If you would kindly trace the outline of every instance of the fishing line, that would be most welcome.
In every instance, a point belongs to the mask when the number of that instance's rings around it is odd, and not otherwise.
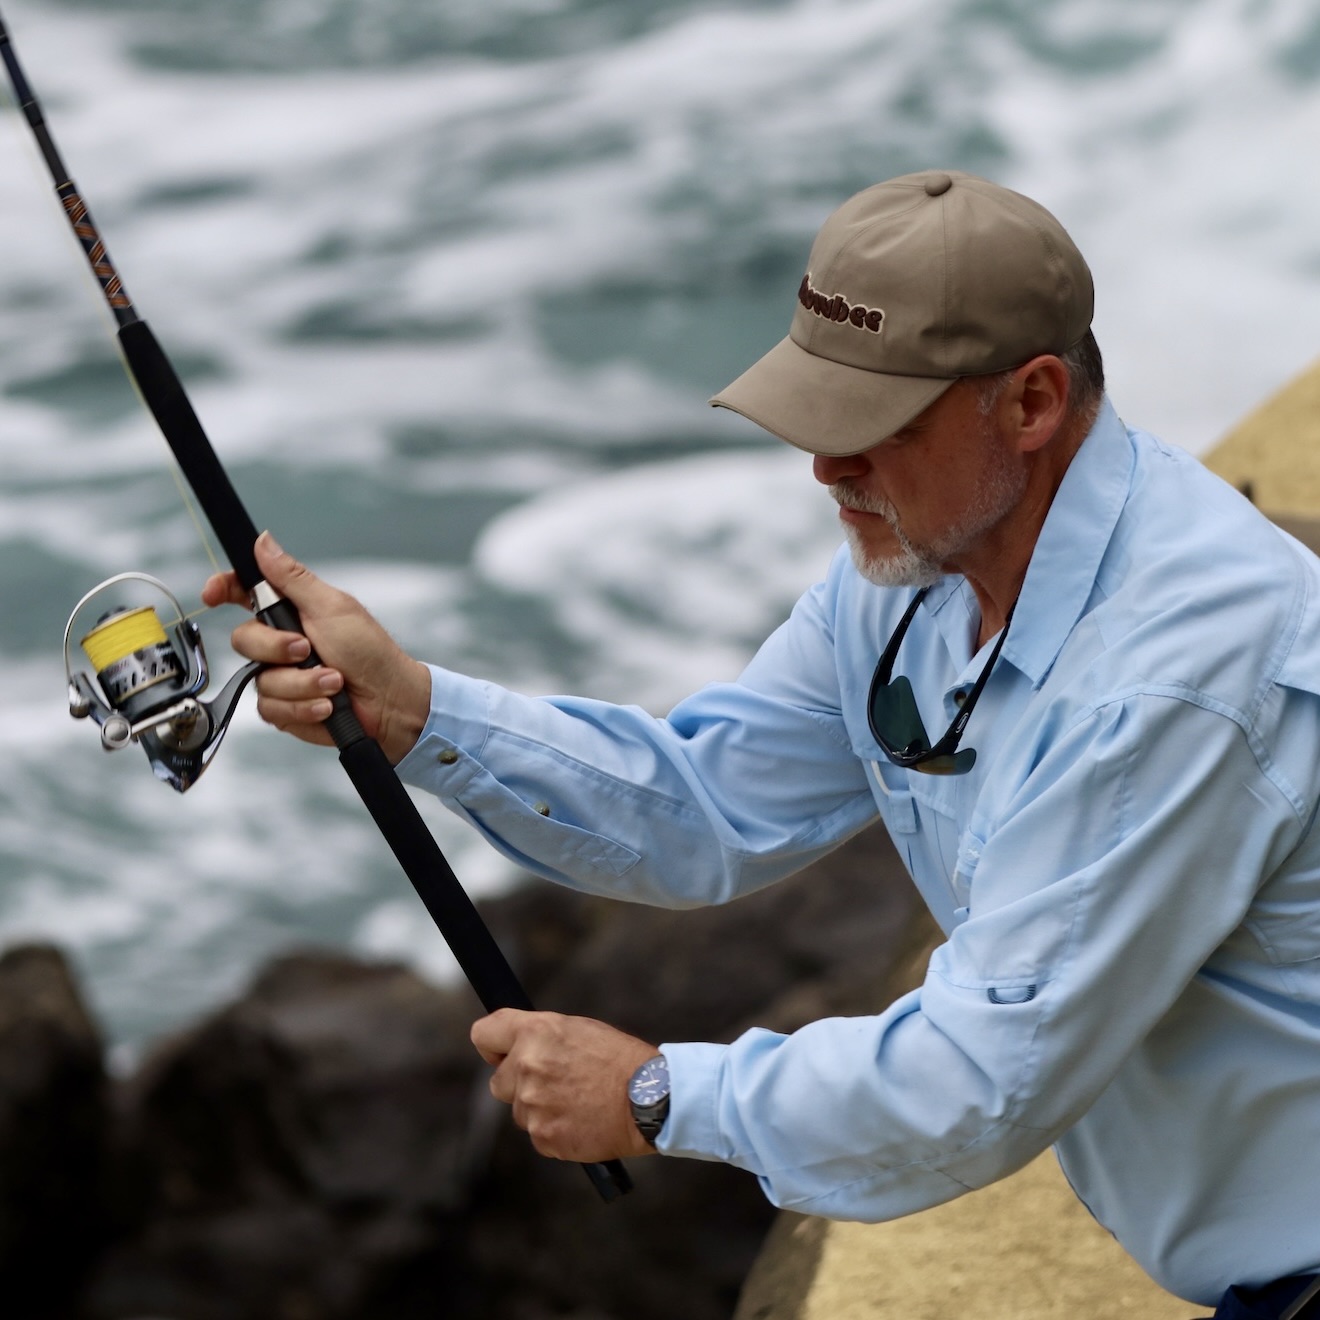
[[[224,569],[213,548],[195,502],[185,480],[180,466],[167,446],[168,465],[177,490],[191,522],[214,573],[222,573]]]

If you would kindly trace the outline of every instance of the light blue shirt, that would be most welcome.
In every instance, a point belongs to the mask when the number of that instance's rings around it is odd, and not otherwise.
[[[920,1210],[1007,1175],[1053,1144],[1076,1193],[1158,1283],[1209,1307],[1227,1287],[1320,1269],[1320,709],[1320,564],[1193,459],[1123,425],[1107,403],[1059,489],[1036,547],[1005,646],[963,738],[979,755],[968,776],[928,777],[889,764],[867,728],[866,697],[878,656],[913,592],[875,588],[856,573],[845,550],[734,683],[707,686],[660,720],[638,709],[568,698],[530,699],[436,668],[431,722],[400,769],[409,782],[435,793],[522,866],[589,891],[675,907],[726,901],[798,870],[880,815],[945,935],[922,986],[876,1016],[821,1020],[787,1036],[754,1029],[731,1044],[665,1043],[674,1090],[660,1149],[750,1169],[775,1203],[834,1219],[881,1220]],[[931,739],[943,733],[989,652],[973,653],[979,618],[973,593],[959,577],[931,589],[902,645],[894,672],[910,676]]]

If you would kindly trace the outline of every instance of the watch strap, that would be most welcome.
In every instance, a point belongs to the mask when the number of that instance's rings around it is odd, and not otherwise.
[[[670,1102],[668,1064],[662,1053],[640,1064],[628,1082],[628,1099],[633,1120],[644,1139],[651,1145],[655,1145],[669,1114]]]
[[[666,1095],[654,1105],[644,1109],[638,1106],[633,1106],[633,1119],[643,1138],[654,1147],[668,1117],[670,1106],[670,1097]]]

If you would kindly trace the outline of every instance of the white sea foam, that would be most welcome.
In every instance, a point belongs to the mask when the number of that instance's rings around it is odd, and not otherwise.
[[[782,11],[696,14],[595,60],[498,67],[449,61],[397,70],[288,79],[143,73],[115,57],[117,21],[89,40],[86,14],[20,10],[20,31],[90,197],[115,217],[121,267],[146,304],[169,308],[179,344],[206,347],[239,371],[206,401],[234,448],[270,444],[277,425],[322,422],[327,397],[355,401],[362,416],[433,411],[437,401],[512,419],[542,410],[570,425],[662,406],[663,391],[620,386],[609,374],[575,381],[572,396],[595,407],[563,408],[563,372],[519,332],[528,297],[673,255],[701,213],[680,214],[676,234],[656,212],[657,201],[692,180],[711,192],[789,200],[803,180],[840,174],[839,151],[870,141],[874,158],[897,146],[948,153],[971,118],[1008,148],[1000,175],[1050,200],[1091,254],[1101,292],[1099,323],[1123,406],[1181,443],[1200,449],[1281,374],[1309,360],[1320,337],[1320,300],[1297,295],[1315,282],[1318,186],[1300,165],[1320,128],[1320,83],[1289,82],[1276,63],[1307,18],[1305,4],[1164,6],[1151,13],[1079,0],[1044,13],[1045,35],[1064,45],[1124,33],[1157,43],[1149,56],[1108,79],[1039,60],[969,5],[949,0],[909,15],[910,6],[798,4]],[[597,161],[488,181],[482,198],[492,222],[471,233],[416,240],[407,262],[383,263],[378,247],[416,229],[418,183],[428,177],[427,144],[463,136],[453,158],[472,166],[513,145],[556,147],[614,125],[631,147]],[[269,333],[293,312],[365,279],[403,311],[482,310],[499,328],[461,348],[271,352]],[[133,199],[195,179],[248,179],[240,196],[133,211]],[[3,171],[3,213],[26,216],[5,235],[33,251],[29,170]],[[931,70],[930,123],[892,113],[921,68]],[[361,250],[322,270],[300,260],[315,242],[339,234]],[[797,201],[761,222],[807,235],[819,217]]]
[[[839,538],[836,507],[812,479],[807,455],[777,447],[759,455],[705,455],[678,462],[643,466],[534,499],[489,524],[474,557],[480,575],[509,592],[532,594],[549,603],[560,626],[592,656],[586,681],[593,696],[639,703],[659,714],[706,681],[735,678],[756,643],[786,618],[794,599],[822,575]]]
[[[781,6],[679,11],[606,48],[515,59],[461,55],[343,71],[185,73],[144,67],[130,53],[152,11],[11,0],[4,7],[25,65],[132,294],[190,376],[190,394],[223,456],[266,493],[327,504],[296,512],[327,548],[317,567],[365,599],[418,653],[537,691],[584,690],[662,710],[699,682],[731,675],[824,565],[838,537],[833,511],[798,454],[751,441],[744,421],[706,408],[706,394],[784,330],[799,261],[822,218],[849,191],[884,173],[931,164],[977,168],[1043,199],[1073,231],[1097,274],[1097,327],[1123,416],[1197,452],[1320,350],[1320,185],[1311,163],[1320,127],[1314,10],[1307,0],[1057,0],[1025,10],[967,0],[801,0]],[[331,757],[277,739],[245,705],[215,766],[183,799],[154,783],[136,750],[108,757],[64,714],[57,631],[74,600],[99,574],[148,567],[193,594],[205,567],[185,514],[166,509],[159,438],[123,390],[111,400],[111,327],[19,116],[0,118],[0,408],[0,739],[10,763],[0,816],[0,939],[55,937],[73,949],[116,1041],[135,1041],[234,990],[267,954],[296,942],[327,941],[448,974],[453,969]],[[358,515],[328,478],[379,500],[431,500],[435,508],[354,559],[335,549]],[[427,801],[421,807],[474,891],[498,890],[512,872],[472,831]],[[497,494],[503,509],[485,529],[464,529],[439,565],[433,547],[471,496]],[[469,17],[484,32],[506,11],[482,4]],[[731,339],[728,366],[704,350]]]

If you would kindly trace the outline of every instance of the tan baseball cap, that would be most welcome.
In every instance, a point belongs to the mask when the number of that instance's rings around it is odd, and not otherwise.
[[[1088,266],[1065,230],[1047,210],[1021,194],[965,172],[931,170],[892,179],[859,192],[828,218],[813,244],[788,336],[710,402],[742,414],[776,436],[808,452],[837,456],[861,452],[900,429],[961,377],[1007,371],[1042,353],[1062,353],[1079,343],[1092,323],[1094,287]]]

